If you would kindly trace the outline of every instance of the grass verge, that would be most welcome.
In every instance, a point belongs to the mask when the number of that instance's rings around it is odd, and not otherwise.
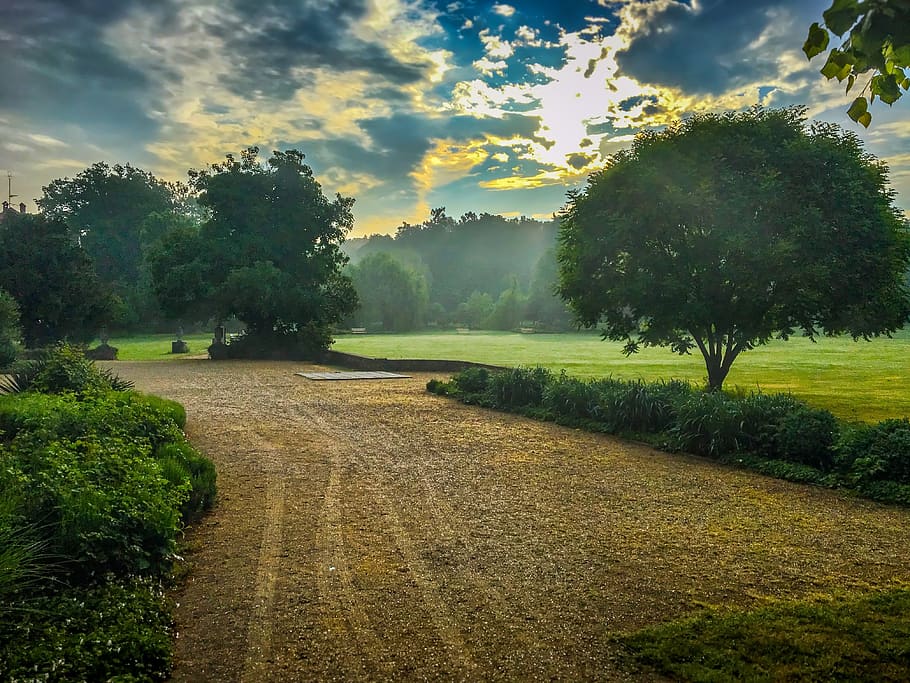
[[[866,595],[841,597],[817,602],[782,603],[747,612],[710,612],[644,629],[617,638],[635,663],[656,669],[662,673],[687,681],[828,681],[832,680],[873,681],[910,681],[910,588],[900,588]]]

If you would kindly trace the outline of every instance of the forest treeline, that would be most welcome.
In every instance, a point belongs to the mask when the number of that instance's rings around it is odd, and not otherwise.
[[[391,235],[378,235],[346,241],[343,248],[351,259],[346,271],[351,277],[360,298],[361,307],[349,320],[353,327],[364,327],[371,331],[407,331],[425,327],[464,327],[505,330],[527,327],[555,330],[569,329],[572,315],[555,292],[557,281],[555,243],[558,226],[557,221],[541,221],[525,217],[510,218],[484,213],[467,212],[458,219],[448,216],[443,208],[434,209],[427,220],[415,225],[404,223]]]

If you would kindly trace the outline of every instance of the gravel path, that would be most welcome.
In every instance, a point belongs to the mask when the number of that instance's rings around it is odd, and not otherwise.
[[[291,363],[188,361],[115,364],[115,370],[145,391],[173,398],[187,406],[189,439],[216,462],[219,473],[219,504],[188,536],[192,571],[179,597],[175,681],[444,680],[629,680],[619,666],[608,634],[681,616],[705,605],[751,606],[768,600],[909,581],[910,512],[737,471],[695,458],[668,455],[606,437],[465,406],[424,392],[427,374],[404,380],[314,382],[293,374],[314,367]]]

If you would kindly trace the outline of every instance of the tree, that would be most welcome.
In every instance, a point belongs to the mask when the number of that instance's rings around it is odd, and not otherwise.
[[[361,303],[361,310],[354,316],[364,325],[377,321],[382,322],[383,330],[401,332],[413,330],[424,324],[428,305],[428,299],[426,279],[421,273],[407,267],[387,253],[379,252],[368,255],[348,271]]]
[[[475,290],[465,301],[458,305],[456,312],[459,322],[474,328],[481,327],[491,315],[495,306],[493,299],[488,293]]]
[[[246,336],[236,348],[244,355],[273,355],[312,356],[329,345],[331,327],[345,318],[358,304],[351,281],[339,271],[347,260],[339,246],[353,225],[352,199],[336,195],[334,202],[326,198],[299,151],[274,152],[265,164],[260,163],[256,147],[242,151],[239,161],[232,154],[209,170],[190,172],[191,185],[198,194],[198,202],[211,216],[198,230],[183,225],[164,237],[149,255],[154,291],[168,314],[179,317],[207,310],[220,319],[235,316],[246,324]]]
[[[17,357],[17,345],[21,338],[20,315],[18,304],[8,293],[0,289],[0,369],[7,369]]]
[[[516,278],[513,277],[509,288],[501,293],[492,311],[484,323],[485,327],[496,330],[513,330],[519,326],[524,314],[527,298],[522,294]]]
[[[118,322],[125,327],[145,323],[158,315],[149,289],[147,272],[144,266],[144,253],[148,246],[161,237],[174,220],[191,220],[190,215],[197,211],[189,197],[185,186],[160,180],[150,173],[127,164],[110,166],[104,163],[97,163],[71,178],[57,179],[43,189],[43,196],[36,202],[48,218],[65,221],[94,263],[98,276],[123,303]]]
[[[603,324],[605,338],[626,341],[625,353],[633,353],[643,346],[668,346],[682,355],[697,347],[705,359],[709,388],[719,389],[739,354],[775,337],[785,339],[797,330],[811,338],[845,333],[866,339],[899,329],[909,317],[910,297],[902,279],[910,258],[910,239],[887,182],[887,167],[863,150],[859,138],[829,123],[807,123],[804,107],[777,110],[754,108],[748,112],[696,116],[661,131],[637,135],[631,148],[611,156],[605,169],[592,175],[584,191],[570,193],[559,234],[560,291],[584,326]]]
[[[540,258],[535,269],[525,310],[525,316],[527,320],[535,321],[552,330],[569,330],[572,325],[572,314],[565,302],[557,293],[557,288],[559,277],[558,264],[554,248],[546,251]]]
[[[902,0],[834,0],[830,8],[823,13],[824,26],[813,22],[803,49],[809,60],[828,49],[831,34],[843,39],[841,45],[830,50],[821,72],[829,80],[835,78],[840,82],[847,81],[846,90],[848,94],[862,75],[870,74],[859,97],[855,98],[848,111],[850,118],[866,127],[870,124],[872,116],[868,109],[869,103],[877,97],[889,105],[897,101],[910,86],[910,74],[903,70],[910,68],[910,1]]]
[[[30,348],[45,345],[64,339],[80,342],[92,340],[103,325],[109,323],[112,313],[112,298],[99,281],[90,258],[78,244],[75,237],[63,221],[41,215],[25,214],[4,221],[0,236],[0,286],[18,302],[24,343]]]

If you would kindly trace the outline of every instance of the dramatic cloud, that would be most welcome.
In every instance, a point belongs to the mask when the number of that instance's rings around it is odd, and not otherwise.
[[[5,81],[0,93],[0,170],[14,173],[14,192],[31,200],[53,178],[76,173],[96,161],[131,162],[171,180],[253,144],[263,150],[300,148],[326,190],[356,197],[357,233],[392,229],[404,220],[421,221],[433,206],[445,205],[452,216],[468,210],[549,215],[564,203],[566,190],[582,185],[588,174],[643,129],[663,125],[692,112],[805,103],[812,115],[855,127],[842,115],[846,104],[842,89],[825,81],[799,51],[807,27],[830,4],[824,0],[643,0],[509,3],[486,0],[161,0],[151,3],[138,0],[6,0],[0,38]],[[863,134],[871,151],[888,159],[901,200],[910,195],[910,133],[902,100],[892,111],[877,105],[875,126]]]

